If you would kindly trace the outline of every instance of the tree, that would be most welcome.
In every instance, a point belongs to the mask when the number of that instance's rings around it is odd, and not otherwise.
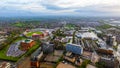
[[[76,31],[74,31],[73,34],[72,43],[75,43],[75,37]]]
[[[92,61],[88,60],[85,60],[79,68],[86,68],[87,64],[88,64]]]
[[[96,64],[95,64],[97,68],[104,68],[105,64],[105,62],[96,62]]]

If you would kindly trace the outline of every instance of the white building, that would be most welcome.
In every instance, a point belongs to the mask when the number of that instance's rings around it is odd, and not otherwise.
[[[72,53],[81,55],[83,52],[83,47],[82,49],[81,45],[73,44],[69,43],[67,44],[66,45],[66,51],[72,52]]]
[[[86,39],[90,39],[95,40],[93,39],[98,39],[97,35],[95,33],[91,32],[86,32],[82,33],[78,33],[76,36],[79,38]]]

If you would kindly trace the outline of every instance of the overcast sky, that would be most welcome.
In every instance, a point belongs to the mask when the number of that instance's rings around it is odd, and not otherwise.
[[[120,0],[0,0],[0,16],[22,16],[29,15],[27,16],[32,15],[30,16],[35,15],[73,15],[90,16],[120,16]]]

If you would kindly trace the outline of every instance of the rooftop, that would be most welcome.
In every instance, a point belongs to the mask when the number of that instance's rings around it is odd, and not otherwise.
[[[76,67],[69,64],[59,63],[57,67],[55,68],[76,68]]]
[[[83,47],[82,49],[81,45],[73,44],[67,44],[66,47],[66,51],[69,51],[75,54],[79,54],[79,55],[83,53]]]
[[[32,59],[35,59],[35,57],[41,58],[38,56],[42,53],[41,48],[41,47],[37,49],[31,56]]]
[[[46,62],[41,62],[40,64],[40,68],[54,68],[55,64],[54,63]]]
[[[79,33],[75,36],[82,38],[86,38],[97,39],[98,38],[96,34],[92,32],[85,32],[83,33]]]
[[[81,45],[73,44],[69,43],[66,45],[69,45],[81,47]]]
[[[45,61],[52,62],[57,62],[58,61],[60,57],[52,55],[47,55],[47,58],[46,56]]]
[[[29,43],[33,41],[34,40],[28,39],[24,40],[21,42],[28,43]]]
[[[58,56],[62,56],[63,54],[63,50],[55,50],[54,53],[54,55]]]
[[[86,68],[97,68],[95,66],[88,64]]]
[[[6,62],[4,62],[0,64],[0,68],[5,68],[9,66],[10,68],[10,63]]]

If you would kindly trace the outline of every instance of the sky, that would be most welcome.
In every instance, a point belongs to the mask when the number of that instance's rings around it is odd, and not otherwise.
[[[72,15],[89,16],[120,16],[120,0],[0,0],[0,16],[33,16],[50,15]]]

